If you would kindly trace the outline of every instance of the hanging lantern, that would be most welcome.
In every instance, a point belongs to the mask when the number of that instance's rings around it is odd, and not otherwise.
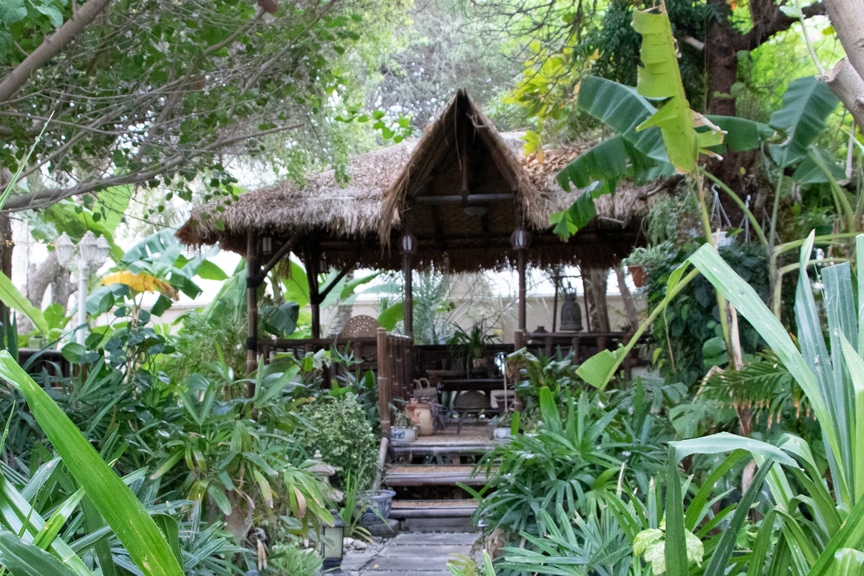
[[[514,250],[526,250],[530,246],[531,240],[531,235],[525,228],[519,227],[511,234],[511,244]]]
[[[399,246],[400,252],[404,254],[408,254],[412,255],[416,253],[417,247],[417,240],[415,236],[409,232],[402,235],[399,240]]]

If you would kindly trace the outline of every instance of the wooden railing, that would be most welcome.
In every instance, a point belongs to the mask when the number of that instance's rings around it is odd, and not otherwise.
[[[377,339],[378,357],[378,379],[379,409],[382,434],[388,437],[391,425],[390,404],[395,399],[407,400],[413,391],[414,359],[414,349],[412,339],[406,336],[388,334],[384,328],[378,328]]]
[[[547,356],[552,356],[557,353],[566,354],[572,351],[577,362],[581,362],[603,350],[615,350],[622,346],[627,344],[632,336],[629,332],[555,332],[536,331],[523,336],[523,344],[530,352]],[[621,368],[629,375],[630,370],[635,366],[647,364],[642,357],[641,346],[637,346],[625,360]]]
[[[350,339],[343,338],[295,339],[262,339],[258,341],[258,350],[265,363],[269,363],[277,353],[293,353],[296,358],[302,358],[305,354],[317,352],[318,350],[335,348],[341,351],[350,351],[355,359],[360,362],[359,367],[363,370],[377,370],[377,337],[357,337]]]

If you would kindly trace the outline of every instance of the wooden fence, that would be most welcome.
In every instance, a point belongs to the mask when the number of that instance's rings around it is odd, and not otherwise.
[[[384,328],[378,328],[377,336],[378,350],[378,378],[379,410],[381,422],[382,435],[389,436],[391,423],[390,404],[395,399],[408,400],[413,392],[414,354],[414,348],[412,339],[406,336],[388,334]]]

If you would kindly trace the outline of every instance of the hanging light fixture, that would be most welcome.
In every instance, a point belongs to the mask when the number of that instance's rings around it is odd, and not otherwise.
[[[415,254],[417,249],[417,240],[415,236],[409,232],[406,232],[400,237],[399,242],[399,249],[402,254]]]
[[[530,246],[531,240],[531,236],[528,231],[520,226],[511,234],[511,245],[514,250],[526,250]]]
[[[271,236],[267,235],[262,237],[262,252],[264,256],[268,256],[272,255],[273,249],[273,240]]]

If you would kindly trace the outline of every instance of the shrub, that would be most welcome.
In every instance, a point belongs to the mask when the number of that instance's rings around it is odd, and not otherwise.
[[[298,440],[311,456],[319,449],[325,462],[337,468],[337,473],[333,483],[336,487],[344,489],[349,476],[357,480],[358,486],[365,488],[371,485],[376,470],[378,449],[375,435],[355,394],[345,394],[339,397],[321,396],[313,403],[307,405],[301,410],[301,414],[311,425],[310,429],[298,430]]]

